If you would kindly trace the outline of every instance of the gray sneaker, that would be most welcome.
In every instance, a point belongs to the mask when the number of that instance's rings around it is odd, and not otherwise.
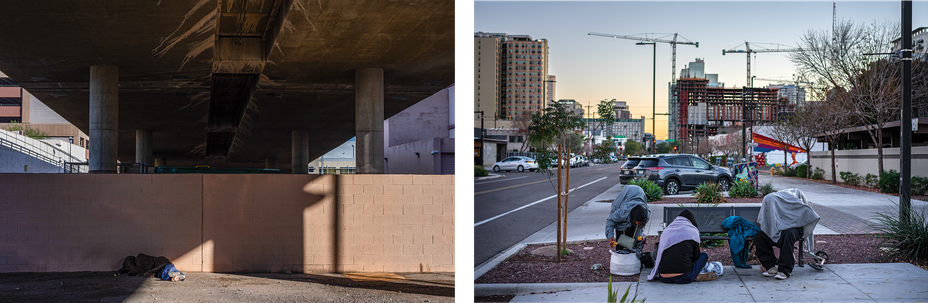
[[[790,275],[784,272],[778,272],[775,276],[776,279],[784,280],[788,278],[789,276]]]
[[[778,267],[776,264],[774,267],[769,269],[765,272],[763,272],[763,275],[767,277],[772,277],[777,276],[778,272]]]

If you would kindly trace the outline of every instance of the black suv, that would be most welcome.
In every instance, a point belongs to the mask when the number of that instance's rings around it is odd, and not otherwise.
[[[639,164],[641,157],[628,157],[626,161],[622,165],[620,169],[620,184],[626,184],[628,180],[632,179],[636,176],[634,168]]]
[[[675,195],[681,191],[694,189],[697,185],[706,182],[718,182],[724,192],[730,188],[732,174],[729,169],[711,164],[697,156],[684,154],[661,154],[642,157],[635,169],[635,177],[651,180],[663,188],[666,194]]]

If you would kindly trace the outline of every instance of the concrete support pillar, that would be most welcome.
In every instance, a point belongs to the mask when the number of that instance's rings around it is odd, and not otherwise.
[[[357,174],[384,174],[384,135],[383,126],[384,122],[383,95],[383,70],[379,68],[362,68],[356,70],[356,79],[355,83],[356,97],[355,108],[356,114]]]
[[[89,94],[90,113],[89,134],[90,138],[89,151],[90,156],[89,163],[89,173],[117,173],[118,114],[118,67],[113,65],[99,64],[90,67]]]
[[[309,135],[307,131],[292,131],[292,174],[308,174],[309,152]]]
[[[166,167],[167,165],[167,158],[165,157],[155,157],[154,160],[154,167]]]
[[[265,169],[278,169],[278,162],[277,158],[265,158]],[[308,156],[308,151],[307,154]]]
[[[139,129],[141,130],[136,130],[136,156],[135,161],[138,163],[144,163],[150,166],[154,166],[154,160],[152,144],[152,130],[143,130]]]

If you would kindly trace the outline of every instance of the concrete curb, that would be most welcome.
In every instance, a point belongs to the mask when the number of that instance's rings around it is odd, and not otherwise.
[[[475,268],[474,275],[475,280],[488,272],[507,259],[511,256],[517,253],[523,249],[527,245],[520,242],[494,256],[485,262],[479,265]]]
[[[474,274],[474,278],[475,280],[494,268],[502,262],[519,252],[529,244],[540,244],[557,243],[555,242],[542,242],[530,241],[529,239],[533,238],[534,234],[494,256],[485,262],[475,267]],[[618,188],[621,188],[622,184],[616,184],[605,191],[595,196],[591,199],[585,202],[573,211],[578,211],[592,203],[596,203],[595,201],[614,196],[619,192]],[[570,244],[588,242],[591,240],[575,240],[566,242]]]
[[[517,284],[474,284],[474,296],[478,297],[496,295],[526,295],[538,293],[546,293],[568,291],[574,291],[588,289],[606,289],[609,283],[519,283]],[[633,283],[637,284],[637,282],[613,282],[614,286],[619,285],[625,286],[620,283]]]

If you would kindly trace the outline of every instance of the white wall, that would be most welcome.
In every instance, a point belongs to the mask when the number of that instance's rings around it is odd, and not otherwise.
[[[835,151],[837,172],[849,171],[858,174],[863,177],[868,173],[878,175],[878,170],[877,149],[863,149],[861,150],[839,150]],[[912,147],[911,171],[913,176],[917,176],[928,177],[928,146],[920,146],[918,147]],[[825,172],[825,179],[831,180],[831,164],[830,151],[820,152],[812,152],[812,166],[822,168]],[[884,170],[900,170],[900,165],[899,148],[883,148],[883,160]],[[836,175],[839,181],[841,181],[840,175]]]

